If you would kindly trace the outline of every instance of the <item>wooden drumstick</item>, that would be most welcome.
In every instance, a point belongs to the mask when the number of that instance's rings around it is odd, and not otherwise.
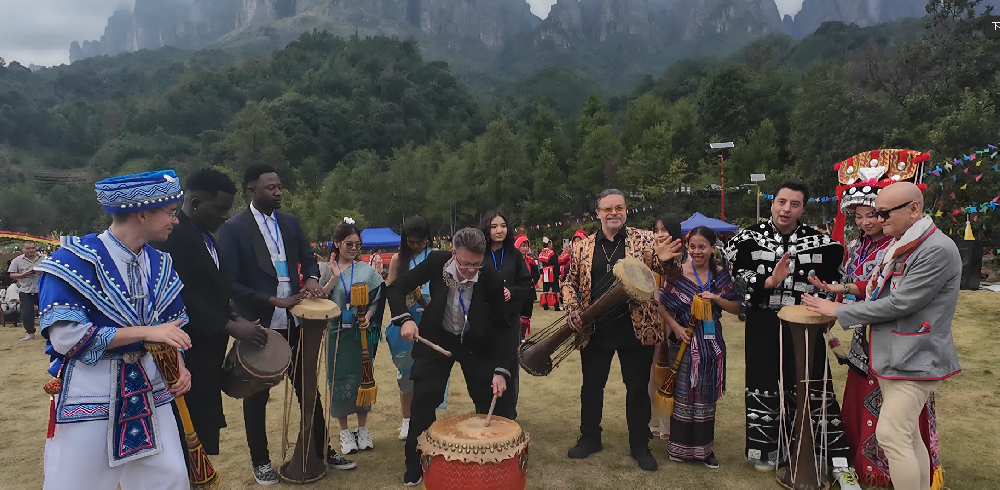
[[[490,423],[495,407],[497,401],[498,395],[494,395],[491,404],[490,408],[487,415],[486,421],[486,425],[487,427],[491,424]]]
[[[421,337],[418,334],[414,339],[426,345],[436,351],[450,358],[453,354],[449,351],[444,349],[436,344]]]

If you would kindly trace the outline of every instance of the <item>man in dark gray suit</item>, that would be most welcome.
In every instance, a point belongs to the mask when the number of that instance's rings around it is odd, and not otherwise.
[[[242,317],[279,332],[288,340],[292,350],[292,367],[288,370],[298,395],[300,364],[296,360],[299,331],[296,319],[287,311],[307,296],[326,297],[318,283],[319,270],[309,242],[295,217],[279,211],[282,201],[282,185],[275,169],[265,165],[251,165],[244,174],[244,188],[250,193],[251,203],[244,211],[232,217],[218,231],[219,254],[224,257],[220,267],[231,282],[233,308]],[[270,463],[265,423],[266,407],[270,390],[265,390],[244,399],[244,420],[255,480],[264,485],[278,483],[279,478]],[[326,449],[324,415],[318,403],[314,415],[314,441],[320,454]],[[351,469],[357,465],[329,449],[327,461],[332,468]],[[300,288],[300,273],[305,283]]]
[[[930,490],[931,482],[929,455],[921,437],[918,420],[925,403],[943,380],[958,373],[960,368],[952,334],[952,322],[960,290],[961,260],[956,244],[936,227],[930,217],[924,216],[922,191],[915,184],[901,182],[890,185],[880,192],[875,202],[876,213],[883,224],[884,232],[896,238],[886,251],[878,277],[871,280],[866,293],[867,301],[844,305],[806,295],[802,302],[815,312],[838,318],[843,325],[871,325],[870,369],[879,379],[883,399],[875,436],[888,459],[893,486],[902,489]]]

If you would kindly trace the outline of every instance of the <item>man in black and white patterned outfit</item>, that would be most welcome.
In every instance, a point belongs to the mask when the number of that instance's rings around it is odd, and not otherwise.
[[[769,221],[752,226],[736,236],[727,251],[728,259],[732,262],[734,280],[743,297],[746,311],[746,455],[759,471],[773,471],[778,463],[778,439],[780,418],[779,373],[782,369],[778,311],[782,306],[799,304],[802,293],[817,293],[807,280],[811,274],[828,283],[836,283],[842,279],[843,246],[817,230],[798,222],[810,195],[807,186],[800,181],[786,181],[779,185],[772,204],[772,216]],[[827,453],[831,459],[830,466],[836,472],[854,472],[847,465],[849,453],[838,404],[830,381],[827,387]],[[791,415],[795,412],[795,357],[791,334],[786,327],[783,338],[785,394],[787,413]],[[826,361],[826,342],[816,342],[810,379],[822,379],[829,367]],[[822,417],[822,392],[818,389],[811,392],[811,408],[815,423]],[[817,444],[821,443],[821,426],[816,423]],[[786,420],[786,428],[791,429],[791,420]]]

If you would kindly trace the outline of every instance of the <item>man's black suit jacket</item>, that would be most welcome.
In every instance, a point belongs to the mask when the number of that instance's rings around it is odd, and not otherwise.
[[[233,311],[230,305],[230,281],[226,276],[215,264],[206,246],[203,234],[182,211],[178,211],[178,225],[174,227],[166,241],[150,243],[157,249],[171,254],[174,268],[184,285],[181,294],[191,323],[184,329],[191,335],[210,337],[222,335],[228,337],[225,327],[232,315]],[[221,261],[226,257],[216,249]]]
[[[511,326],[508,319],[501,280],[494,269],[483,267],[473,289],[473,296],[468,311],[468,329],[465,334],[465,343],[488,364],[492,371],[510,376],[507,370],[516,353],[511,344],[504,341],[504,335]],[[405,297],[420,285],[429,282],[431,300],[423,313],[419,326],[420,336],[439,345],[447,333],[443,327],[449,289],[442,278],[445,265],[452,255],[450,251],[433,251],[420,264],[397,277],[387,289],[387,297],[393,317],[393,322],[400,325],[410,317]],[[440,355],[422,343],[415,343],[411,354],[415,360],[429,355]]]
[[[231,282],[232,304],[237,313],[248,320],[259,320],[262,326],[269,327],[275,309],[268,300],[277,294],[278,278],[265,242],[256,220],[248,206],[246,210],[230,218],[218,231],[219,253],[227,258],[222,262],[222,269]],[[291,283],[292,294],[297,294],[300,288],[298,271],[306,278],[319,277],[318,266],[309,242],[295,217],[289,213],[276,212],[276,217],[282,236]]]
[[[230,302],[230,281],[214,262],[206,246],[204,235],[183,212],[178,211],[179,224],[175,226],[166,241],[151,243],[156,248],[172,255],[174,268],[184,285],[181,293],[190,321],[183,329],[191,336],[192,346],[186,353],[185,363],[192,376],[191,389],[186,395],[193,424],[208,454],[219,454],[220,429],[226,426],[222,402],[222,368],[230,336],[224,327],[234,315]],[[225,255],[216,248],[221,263],[225,262]]]

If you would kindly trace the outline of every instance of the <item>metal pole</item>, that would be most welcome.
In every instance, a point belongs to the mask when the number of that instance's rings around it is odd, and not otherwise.
[[[721,164],[720,162],[721,185],[721,191],[720,208],[721,220],[725,221],[724,206],[725,191],[724,168],[724,149],[720,151],[720,156]]]
[[[759,224],[760,220],[760,197],[761,193],[760,186],[761,185],[757,184],[757,194],[756,198],[757,214],[757,221]]]

